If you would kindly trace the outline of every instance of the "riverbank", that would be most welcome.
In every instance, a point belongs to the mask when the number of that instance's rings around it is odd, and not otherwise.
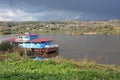
[[[0,63],[1,68],[0,69],[0,79],[3,80],[8,80],[6,79],[13,80],[47,80],[119,80],[120,78],[120,67],[115,65],[110,65],[96,64],[95,62],[84,59],[80,61],[76,62],[72,60],[70,60],[63,58],[53,58],[46,60],[38,61],[32,60],[28,58],[24,58],[20,56],[21,55],[14,53],[10,53],[12,54],[8,54],[0,55]],[[1,59],[1,58],[5,58],[3,59]]]

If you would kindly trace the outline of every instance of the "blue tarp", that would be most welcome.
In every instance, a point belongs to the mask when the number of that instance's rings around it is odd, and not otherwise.
[[[44,58],[36,57],[34,58],[32,59],[34,60],[44,60]]]

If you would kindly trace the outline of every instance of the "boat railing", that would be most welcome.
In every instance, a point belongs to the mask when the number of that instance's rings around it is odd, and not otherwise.
[[[49,45],[46,45],[45,48],[48,48],[59,47],[59,44],[53,44]]]
[[[28,40],[16,39],[15,42],[25,42],[30,41]]]

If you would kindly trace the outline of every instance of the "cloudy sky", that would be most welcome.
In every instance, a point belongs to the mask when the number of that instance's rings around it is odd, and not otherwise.
[[[116,19],[120,19],[120,0],[0,0],[0,21],[31,21],[48,20],[63,20],[67,19],[74,20],[99,20]]]

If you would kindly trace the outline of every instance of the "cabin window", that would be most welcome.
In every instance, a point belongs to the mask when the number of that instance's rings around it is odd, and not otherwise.
[[[45,44],[45,42],[40,43],[43,44]]]
[[[18,43],[22,45],[24,43]]]
[[[22,37],[23,36],[19,36],[20,40]]]
[[[46,42],[46,45],[49,45],[50,43],[51,42]]]
[[[25,36],[25,38],[28,38],[28,36]]]

